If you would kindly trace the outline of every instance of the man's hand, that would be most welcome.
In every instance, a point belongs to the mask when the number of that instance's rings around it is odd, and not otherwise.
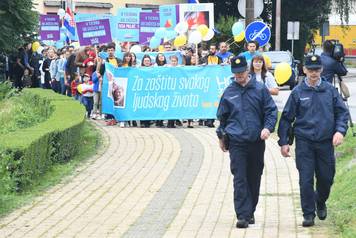
[[[290,157],[290,149],[289,145],[283,145],[281,148],[281,153],[283,157]]]
[[[263,140],[267,140],[268,139],[270,135],[270,131],[266,128],[264,128],[261,132],[260,138]]]
[[[344,138],[343,134],[339,133],[341,132],[336,132],[333,137],[333,145],[336,146],[337,146],[343,143],[343,138]]]
[[[227,152],[226,148],[225,147],[224,143],[222,139],[219,139],[219,145],[221,149],[223,152]]]

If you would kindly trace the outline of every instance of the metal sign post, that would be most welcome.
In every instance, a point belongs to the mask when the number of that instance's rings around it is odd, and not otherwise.
[[[292,40],[292,54],[294,57],[294,40],[299,40],[299,33],[300,23],[299,21],[293,22],[289,21],[288,24],[287,36],[287,40]]]

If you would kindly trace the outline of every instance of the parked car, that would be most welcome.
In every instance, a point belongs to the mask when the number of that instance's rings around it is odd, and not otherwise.
[[[277,64],[284,62],[288,63],[291,66],[292,70],[292,74],[288,81],[280,86],[288,85],[291,91],[294,88],[297,83],[299,73],[298,68],[298,64],[300,64],[300,60],[295,60],[291,53],[288,51],[269,51],[267,52],[262,53],[266,55],[271,59],[272,69],[271,67],[271,72],[274,73],[274,70]]]

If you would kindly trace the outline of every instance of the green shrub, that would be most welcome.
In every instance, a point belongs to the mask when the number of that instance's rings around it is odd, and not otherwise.
[[[30,93],[26,90],[18,96],[8,98],[0,102],[0,125],[2,125],[0,128],[0,135],[5,134],[36,125],[37,124],[46,120],[50,115],[53,109],[48,98],[43,98],[36,94]]]
[[[4,99],[7,95],[9,93],[14,90],[12,89],[11,85],[11,82],[7,81],[4,82],[1,82],[0,85],[0,101]]]
[[[37,89],[24,89],[24,95],[32,95],[48,103],[53,112],[47,120],[33,126],[2,135],[2,139],[0,143],[0,192],[22,191],[29,185],[48,170],[54,163],[63,163],[69,160],[75,155],[80,143],[82,128],[84,122],[85,108],[71,98],[57,94],[49,90]],[[44,114],[48,113],[48,110],[42,109]]]

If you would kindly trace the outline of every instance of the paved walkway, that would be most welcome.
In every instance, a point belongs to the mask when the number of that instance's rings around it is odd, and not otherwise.
[[[155,129],[106,127],[99,125],[106,139],[107,149],[79,169],[77,174],[52,189],[29,205],[22,208],[0,220],[0,237],[143,237],[147,238],[154,237],[201,237],[278,238],[303,238],[312,237],[309,229],[302,228],[299,201],[298,176],[295,167],[294,160],[281,158],[275,137],[268,140],[265,159],[265,167],[261,189],[261,194],[256,213],[256,224],[244,229],[235,229],[236,218],[233,211],[232,190],[232,177],[230,173],[228,153],[223,153],[218,147],[215,130],[206,128],[182,129]],[[317,227],[321,225],[317,220]]]

